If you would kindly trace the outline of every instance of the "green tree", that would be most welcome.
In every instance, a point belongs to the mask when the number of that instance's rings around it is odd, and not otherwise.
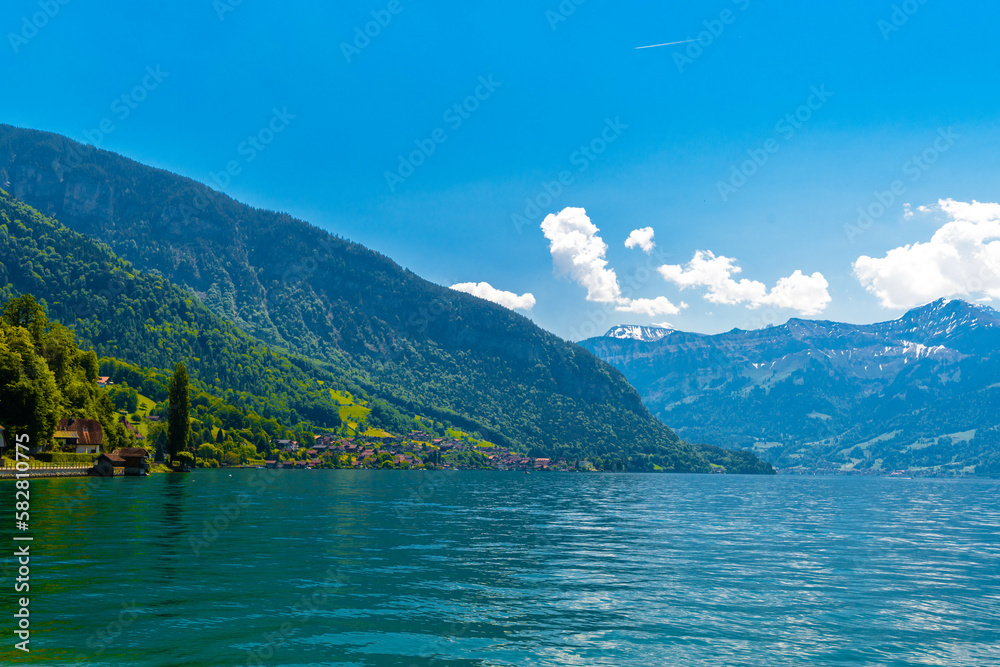
[[[138,409],[139,398],[136,390],[125,385],[112,387],[108,393],[117,410],[124,410],[129,413],[135,413]]]
[[[55,381],[55,377],[43,358],[37,355],[29,330],[19,326],[10,326],[4,320],[0,325],[0,421],[7,429],[8,438],[12,443],[15,432],[26,432],[34,445],[43,445],[51,441],[57,422],[62,398]]]
[[[206,461],[212,460],[220,463],[223,457],[223,452],[213,444],[206,442],[199,446],[197,453],[197,457]]]
[[[189,418],[190,407],[189,392],[189,379],[184,363],[178,362],[175,366],[174,373],[169,383],[168,402],[167,452],[171,458],[176,458],[186,448],[191,428]]]
[[[47,327],[48,321],[43,308],[32,295],[26,294],[22,296],[10,299],[5,306],[3,312],[3,320],[12,326],[25,328],[32,337],[34,343],[38,345],[42,339],[42,335]]]

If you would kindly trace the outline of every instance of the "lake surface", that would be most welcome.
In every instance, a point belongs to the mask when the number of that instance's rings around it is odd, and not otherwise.
[[[32,482],[32,653],[10,651],[10,558],[5,556],[2,664],[200,666],[261,665],[311,666],[642,665],[1000,665],[1000,502],[997,482],[862,478],[754,477],[470,472],[236,470],[130,479],[51,479]],[[9,512],[3,512],[4,541],[11,545]],[[0,493],[13,495],[12,484],[3,483]]]

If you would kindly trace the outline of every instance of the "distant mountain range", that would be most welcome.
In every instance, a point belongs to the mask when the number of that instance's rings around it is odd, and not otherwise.
[[[50,308],[101,354],[160,367],[174,360],[188,360],[194,376],[249,409],[267,401],[266,384],[295,386],[301,401],[275,396],[288,415],[325,412],[313,383],[299,377],[317,365],[408,415],[419,414],[477,432],[499,444],[513,444],[532,456],[602,457],[641,470],[707,471],[719,464],[731,472],[771,472],[754,456],[688,445],[647,411],[636,392],[619,372],[584,350],[541,329],[526,318],[490,302],[428,282],[377,253],[284,214],[251,208],[196,182],[57,135],[0,125],[0,187],[9,193],[0,267],[1,288],[11,295],[29,292],[50,300]],[[239,353],[224,354],[229,344],[240,345]],[[37,242],[38,233],[51,235],[51,241]],[[251,368],[240,362],[241,355],[254,360]],[[167,342],[154,343],[159,329]],[[83,236],[67,235],[63,225]]]
[[[904,469],[950,473],[1000,474],[1000,313],[991,308],[958,300],[941,300],[910,311],[898,320],[869,325],[791,319],[787,324],[756,331],[735,330],[714,336],[674,331],[646,333],[635,327],[615,327],[605,336],[582,341],[581,345],[621,370],[639,392],[648,408],[687,440],[734,448],[750,448],[777,467],[814,470],[877,471]]]

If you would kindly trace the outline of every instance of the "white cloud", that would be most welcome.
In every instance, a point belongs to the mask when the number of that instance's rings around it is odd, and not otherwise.
[[[608,246],[599,235],[599,228],[592,223],[583,208],[567,207],[557,214],[549,214],[540,225],[549,242],[554,265],[557,271],[572,278],[587,289],[587,300],[601,303],[614,304],[617,311],[655,316],[676,314],[687,305],[676,306],[665,297],[658,297],[651,299],[631,299],[622,295],[615,271],[607,267],[606,253]],[[639,233],[641,239],[636,241],[642,248],[651,250],[655,245],[652,241],[653,229],[633,230],[630,240]]]
[[[639,246],[645,253],[649,254],[656,245],[653,239],[654,235],[654,231],[650,226],[645,228],[633,230],[625,242],[625,247],[630,249]]]
[[[820,314],[826,307],[832,299],[828,291],[829,283],[821,273],[816,272],[809,276],[804,275],[800,270],[796,270],[791,276],[781,278],[770,292],[758,305],[769,305],[774,307],[794,309],[804,316],[812,316]]]
[[[567,207],[557,214],[549,214],[541,224],[541,229],[550,243],[550,250],[556,270],[562,274],[567,275],[587,289],[587,300],[597,302],[617,302],[621,300],[621,290],[614,270],[607,268],[606,252],[608,247],[598,234],[599,230],[590,220],[583,208]]]
[[[811,316],[821,313],[831,300],[826,279],[819,272],[806,277],[799,269],[790,276],[780,279],[770,293],[764,283],[746,279],[736,280],[731,276],[742,272],[735,259],[721,255],[717,256],[710,251],[698,251],[687,265],[662,265],[658,270],[666,280],[684,288],[706,288],[705,299],[711,303],[732,305],[746,303],[750,309],[766,305],[796,310],[803,315]]]
[[[618,311],[646,315],[652,317],[662,315],[672,315],[679,314],[686,305],[682,303],[680,307],[676,306],[669,300],[665,297],[661,296],[653,299],[642,298],[631,300],[625,300],[615,309]]]
[[[513,310],[517,309],[530,311],[536,303],[535,297],[530,293],[519,295],[512,292],[500,290],[486,282],[478,283],[463,283],[452,285],[451,289],[476,296]]]
[[[884,308],[912,308],[943,297],[956,297],[1000,299],[1000,204],[975,202],[967,203],[949,199],[939,201],[935,206],[918,208],[921,213],[940,212],[951,218],[928,241],[894,248],[880,258],[861,256],[853,263],[854,274],[867,291],[876,296]]]
[[[733,258],[715,255],[710,251],[697,251],[686,267],[679,265],[662,265],[658,270],[665,279],[676,284],[682,288],[703,287],[708,289],[705,299],[712,303],[721,304],[737,304],[745,301],[756,302],[764,298],[767,292],[766,286],[760,282],[743,279],[737,282],[731,276],[742,271]]]

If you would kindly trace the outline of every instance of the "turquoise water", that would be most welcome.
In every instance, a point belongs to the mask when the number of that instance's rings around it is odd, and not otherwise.
[[[238,470],[106,480],[57,479],[33,481],[32,653],[14,655],[6,612],[3,664],[179,665],[438,665],[999,665],[1000,657],[1000,505],[997,482],[852,478],[535,474],[485,472],[289,471]],[[9,568],[4,579],[5,611],[13,596]],[[5,511],[4,540],[11,544]]]

